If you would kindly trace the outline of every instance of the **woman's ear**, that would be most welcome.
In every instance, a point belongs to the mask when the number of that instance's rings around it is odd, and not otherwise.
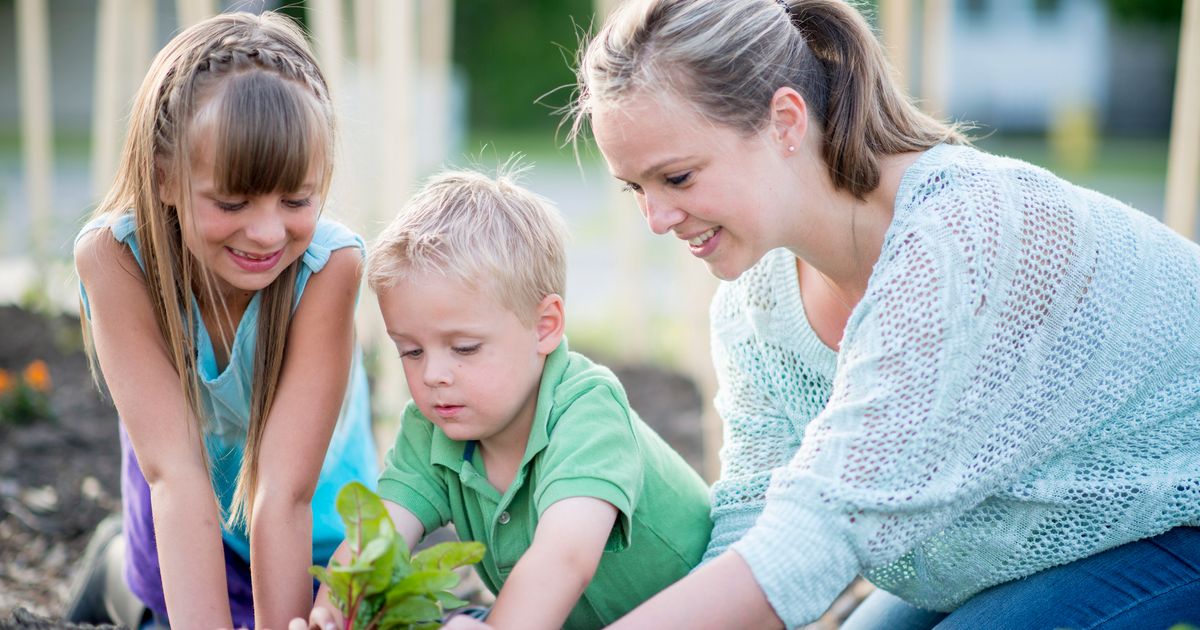
[[[559,346],[565,331],[565,310],[563,298],[557,294],[548,294],[538,305],[535,312],[536,320],[537,345],[538,353],[544,356],[549,355]]]
[[[777,141],[784,154],[792,154],[801,146],[808,129],[807,103],[804,99],[795,89],[788,87],[780,87],[774,94],[771,100],[770,107],[771,123],[774,134],[773,140]]]

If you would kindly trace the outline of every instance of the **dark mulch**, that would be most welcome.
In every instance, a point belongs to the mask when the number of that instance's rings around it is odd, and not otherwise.
[[[54,384],[50,401],[58,420],[22,426],[0,425],[0,629],[61,627],[55,619],[61,615],[70,579],[95,525],[107,514],[119,509],[119,451],[116,410],[97,393],[88,371],[77,318],[63,315],[46,316],[9,306],[0,307],[0,368],[18,372],[34,358],[47,362]],[[625,384],[632,406],[698,469],[702,460],[700,421],[700,395],[688,377],[653,366],[609,364]]]
[[[42,359],[48,364],[53,385],[51,405],[57,420],[21,426],[0,425],[0,619],[18,605],[40,615],[59,615],[74,565],[82,553],[92,529],[105,515],[119,508],[119,451],[116,410],[95,391],[83,351],[78,319],[70,316],[44,316],[10,306],[0,307],[0,368],[19,373],[31,360]]]

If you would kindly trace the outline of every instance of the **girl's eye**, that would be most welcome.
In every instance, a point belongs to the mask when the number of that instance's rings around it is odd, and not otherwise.
[[[626,182],[622,187],[622,192],[627,192],[640,193],[642,189],[641,189],[640,185],[630,182]]]
[[[668,183],[673,186],[678,186],[683,184],[689,180],[691,173],[690,171],[679,175],[673,176],[669,176],[665,178]]]
[[[452,349],[457,353],[463,355],[468,355],[473,354],[479,350],[482,344],[478,343],[473,345],[467,346],[456,346]]]
[[[423,349],[412,349],[414,350],[401,351],[399,356],[403,359],[415,359],[420,357],[423,353]]]
[[[215,205],[223,211],[230,212],[238,211],[246,207],[247,203],[246,201],[236,202],[215,201]]]
[[[300,199],[284,199],[283,204],[288,207],[296,209],[311,206],[312,202],[311,196]]]

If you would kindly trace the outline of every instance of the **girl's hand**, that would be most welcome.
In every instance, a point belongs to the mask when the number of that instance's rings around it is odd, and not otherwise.
[[[313,608],[307,622],[301,618],[294,618],[288,625],[288,630],[337,630],[343,626],[343,621],[339,612],[333,609],[318,605]]]
[[[491,630],[491,626],[468,615],[457,615],[450,618],[449,622],[442,626],[442,630]]]

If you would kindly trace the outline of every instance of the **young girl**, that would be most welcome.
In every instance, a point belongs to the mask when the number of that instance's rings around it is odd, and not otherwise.
[[[713,534],[707,564],[628,615],[617,627],[795,627],[815,620],[858,573],[905,601],[879,594],[853,627],[900,628],[911,622],[942,627],[1166,627],[1181,620],[1200,621],[1200,348],[1200,249],[1144,215],[1110,198],[1074,186],[1039,168],[970,149],[955,129],[919,113],[893,83],[879,45],[862,17],[844,0],[629,0],[616,11],[588,47],[580,69],[581,111],[613,173],[632,191],[653,232],[674,234],[723,281],[712,308],[715,365],[721,386],[715,403],[726,423],[722,478],[713,489]]]
[[[278,627],[311,609],[314,591],[308,565],[324,564],[344,534],[334,508],[335,492],[350,479],[371,483],[377,475],[365,380],[352,326],[364,243],[346,228],[319,217],[333,167],[333,116],[327,86],[300,31],[286,18],[268,13],[220,15],[183,31],[160,52],[136,97],[120,171],[112,190],[78,238],[75,253],[86,325],[103,378],[121,417],[125,569],[128,586],[160,622],[182,627]]]

